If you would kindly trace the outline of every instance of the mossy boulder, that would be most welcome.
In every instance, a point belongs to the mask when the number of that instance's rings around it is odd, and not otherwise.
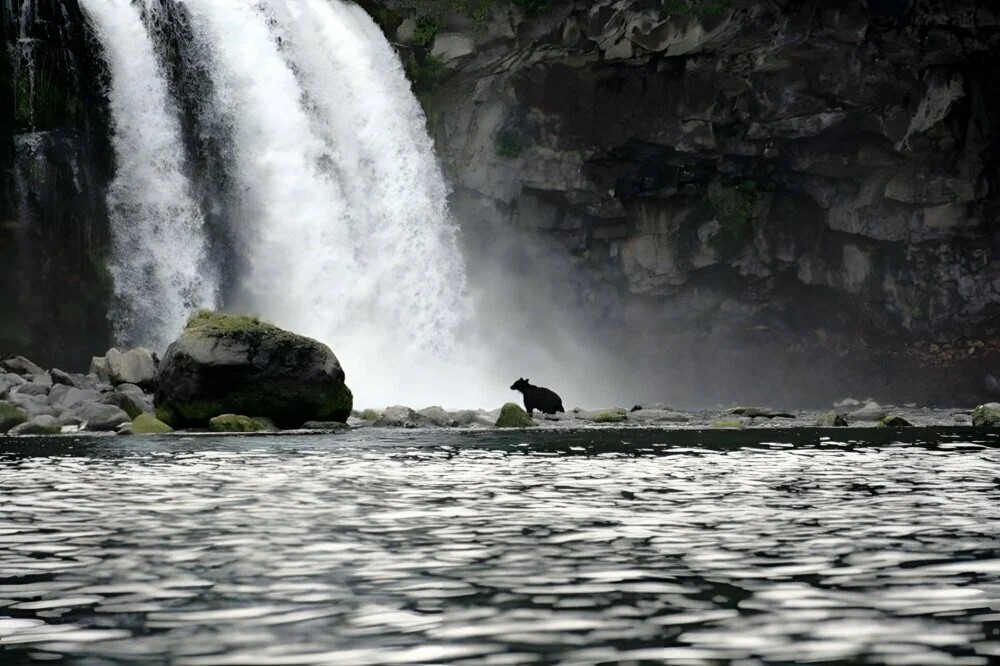
[[[1000,427],[1000,403],[994,403],[982,404],[974,410],[972,417],[974,426],[981,427]]]
[[[823,415],[818,419],[817,424],[822,427],[847,427],[849,424],[845,416],[845,415],[832,411]]]
[[[345,375],[335,354],[323,343],[284,330],[253,317],[202,311],[192,316],[180,337],[167,349],[156,376],[155,402],[159,419],[175,428],[208,427],[210,419],[225,414],[252,414],[267,418],[283,429],[297,428],[306,421],[347,421],[353,406],[353,397],[345,382]]]
[[[209,424],[210,429],[214,432],[234,432],[238,433],[259,432],[266,431],[268,427],[266,422],[242,415],[228,414],[224,414],[210,419]]]
[[[15,427],[28,421],[28,415],[26,411],[8,402],[0,401],[0,433],[5,433]]]
[[[496,428],[519,428],[536,426],[533,420],[522,407],[515,403],[506,403],[502,408],[499,416],[495,424]]]
[[[911,427],[914,425],[903,417],[896,415],[888,415],[878,423],[877,427],[890,428]]]
[[[163,434],[173,432],[173,428],[161,421],[151,414],[147,413],[141,413],[134,418],[132,425],[132,433],[137,435],[146,434]]]

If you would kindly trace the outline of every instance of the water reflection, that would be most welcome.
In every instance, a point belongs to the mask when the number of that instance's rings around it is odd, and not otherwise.
[[[826,442],[817,447],[663,447],[654,435],[549,434],[535,442],[518,435],[371,432],[329,438],[123,439],[4,443],[0,460],[0,660],[108,664],[173,663],[180,665],[265,664],[398,664],[790,663],[987,664],[1000,657],[1000,450],[963,443],[934,446],[860,446]]]

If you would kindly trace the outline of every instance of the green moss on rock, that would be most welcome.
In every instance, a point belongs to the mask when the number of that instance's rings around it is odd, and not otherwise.
[[[627,421],[627,416],[625,413],[617,411],[607,411],[599,414],[593,418],[593,422],[598,423],[619,423]]]
[[[142,434],[163,434],[173,432],[173,428],[168,425],[151,414],[145,413],[141,413],[133,419],[132,429],[133,434],[141,435]]]
[[[495,425],[499,428],[519,428],[536,426],[534,421],[522,407],[515,403],[506,403],[502,408]]]
[[[247,416],[232,414],[224,414],[210,419],[209,424],[210,429],[215,432],[234,432],[238,433],[259,432],[267,430],[267,426],[262,422]]]
[[[0,401],[0,433],[6,433],[11,429],[23,423],[27,422],[28,417],[25,411],[9,402]]]
[[[973,412],[973,425],[979,427],[1000,427],[1000,403],[986,403],[976,408]]]

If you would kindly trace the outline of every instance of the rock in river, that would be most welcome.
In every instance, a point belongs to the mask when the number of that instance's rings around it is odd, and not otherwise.
[[[174,427],[207,427],[211,418],[224,414],[250,414],[269,418],[283,429],[297,428],[306,421],[346,421],[351,413],[354,398],[344,382],[345,375],[334,353],[322,343],[281,329],[251,317],[202,311],[192,316],[179,338],[171,344],[160,364],[156,379],[155,400],[158,418]]]

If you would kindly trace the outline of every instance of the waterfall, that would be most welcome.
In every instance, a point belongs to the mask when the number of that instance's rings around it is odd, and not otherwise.
[[[109,92],[117,172],[107,194],[112,236],[112,252],[110,267],[117,302],[112,313],[117,341],[122,344],[142,344],[161,350],[177,335],[189,313],[197,307],[215,307],[215,277],[206,260],[207,254],[203,217],[190,192],[190,185],[184,173],[184,148],[176,110],[169,96],[167,83],[138,10],[127,0],[80,0],[101,43],[111,79]]]
[[[211,115],[224,120],[231,144],[228,167],[240,193],[227,218],[238,221],[229,232],[239,256],[236,292],[227,306],[259,315],[279,325],[325,341],[336,351],[347,369],[356,395],[372,404],[401,398],[418,367],[443,363],[465,318],[465,268],[457,245],[455,225],[447,209],[447,189],[426,130],[424,117],[394,52],[372,20],[357,5],[328,0],[184,0],[198,62],[206,63],[212,91]]]
[[[439,377],[440,368],[455,367],[456,340],[467,318],[465,269],[447,202],[448,191],[419,107],[396,54],[374,22],[357,5],[336,0],[81,0],[104,50],[111,76],[110,99],[118,167],[108,196],[114,249],[111,267],[119,303],[113,316],[120,339],[164,348],[193,307],[212,306],[255,314],[276,324],[327,342],[341,358],[357,397],[368,404],[427,399],[429,376]],[[197,90],[184,82],[198,81]]]

